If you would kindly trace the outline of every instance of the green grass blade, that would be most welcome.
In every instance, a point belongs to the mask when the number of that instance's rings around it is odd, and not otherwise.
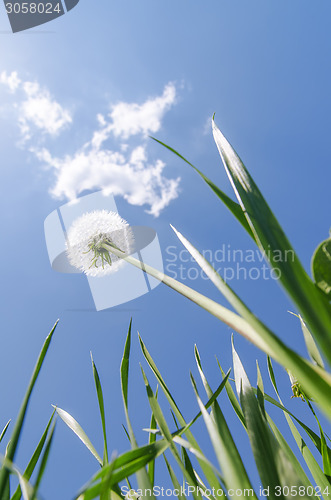
[[[33,488],[29,482],[25,479],[19,470],[17,466],[6,457],[4,457],[2,467],[7,469],[9,473],[16,475],[18,478],[19,484],[22,491],[23,499],[26,500],[32,500]],[[4,494],[1,498],[1,500],[6,500],[10,498],[10,492],[9,475],[8,477]]]
[[[10,476],[8,475],[5,486],[4,491],[4,496],[3,500],[10,500],[11,493],[10,480]],[[11,442],[8,442],[6,447],[4,459],[6,460],[9,444]],[[10,469],[10,467],[7,467],[10,472],[15,472],[15,467],[13,463],[13,469]],[[18,473],[17,476],[19,473],[19,471],[17,469]]]
[[[268,367],[269,375],[278,398],[280,402],[278,402],[267,394],[265,394],[265,400],[281,409],[282,411],[294,419],[305,431],[319,452],[321,454],[321,441],[319,436],[308,426],[298,418],[291,412],[281,403],[281,399],[279,393],[276,383],[272,365],[270,358],[268,358]],[[331,451],[329,448],[329,453],[331,457]]]
[[[285,413],[295,420],[305,431],[310,438],[317,449],[321,454],[321,444],[320,437],[308,426],[298,418],[283,405],[267,394],[265,394],[265,400],[276,406],[282,410]]]
[[[173,436],[179,436],[186,433],[189,429],[202,415],[201,411],[198,412],[193,419],[191,419],[183,428],[179,428],[176,418],[172,411],[171,412],[172,416],[177,429]],[[225,375],[223,380],[214,393],[212,393],[209,399],[205,405],[204,405],[207,410],[215,401],[224,388],[230,375],[231,369]],[[160,434],[160,431],[158,431],[153,435]],[[144,429],[149,431],[152,429]]]
[[[264,388],[263,381],[258,362],[256,359],[257,371],[257,397],[263,416],[266,417],[264,402]]]
[[[46,443],[44,452],[41,461],[35,482],[34,487],[32,498],[32,500],[36,500],[35,499],[37,495],[42,478],[44,474],[49,456],[50,450],[54,435],[55,427],[55,422],[54,422],[51,429]]]
[[[308,393],[310,392],[314,393],[314,397],[325,413],[329,416],[331,415],[331,400],[327,395],[331,388],[331,375],[318,367],[312,365],[306,360],[302,358],[284,344],[254,316],[252,314],[251,323],[233,312],[198,292],[132,257],[127,255],[113,247],[111,247],[113,253],[138,268],[149,274],[195,303],[235,330],[253,343],[269,355],[285,366],[291,367],[291,371],[296,374],[302,385]],[[252,321],[257,321],[252,327]]]
[[[97,497],[100,493],[102,491],[104,478],[107,477],[110,467],[113,471],[113,472],[109,487],[113,488],[114,486],[143,468],[152,460],[162,455],[169,446],[169,443],[164,440],[160,440],[150,445],[146,445],[129,451],[124,453],[108,464],[92,477],[87,486],[83,487],[76,497],[78,497],[83,494],[87,496],[88,499]]]
[[[150,137],[155,141],[173,153],[195,170],[199,175],[225,205],[236,218],[244,228],[247,232],[254,240],[254,236],[252,231],[248,223],[244,213],[240,205],[234,201],[228,196],[217,186],[197,168],[185,158],[181,154],[171,147],[153,137]]]
[[[94,456],[101,466],[103,465],[103,461],[97,452],[95,448],[86,434],[80,425],[69,413],[62,409],[53,405],[56,411],[59,416],[63,421],[76,435],[83,443],[93,456]]]
[[[269,377],[276,393],[277,395],[279,394],[276,379],[273,368],[272,363],[272,361],[268,355],[267,358],[267,362]]]
[[[195,450],[190,446],[188,442],[181,438],[175,437],[174,441],[181,445],[182,454],[185,468],[190,471],[190,473],[194,478],[196,491],[198,491],[200,496],[202,496],[210,500],[217,498],[225,497],[225,489],[221,485],[218,490],[213,489],[208,486],[208,487],[204,484],[202,480],[192,463],[186,450],[190,451],[194,455],[197,457],[201,454]],[[216,473],[224,485],[224,479],[216,469],[215,467],[211,466],[211,463],[201,455],[201,458],[204,459],[206,466],[207,466]],[[188,495],[190,490],[187,490]]]
[[[269,425],[280,446],[284,451],[285,455],[289,457],[291,463],[296,473],[302,484],[306,489],[307,492],[307,487],[312,485],[311,484],[297,459],[281,433],[276,425],[271,418],[266,412],[264,403],[265,397],[262,376],[257,362],[258,381],[257,388],[256,392],[260,407],[263,414],[264,418],[266,418]]]
[[[325,437],[325,435],[319,420],[311,404],[307,399],[306,401],[317,422],[320,432],[321,452],[323,463],[323,469],[324,473],[329,479],[331,485],[331,451],[328,449]]]
[[[131,443],[130,436],[125,426],[122,424],[123,429],[127,438],[131,445]]]
[[[98,400],[100,414],[102,426],[104,445],[103,462],[103,466],[108,462],[108,453],[107,440],[106,427],[105,416],[104,401],[102,389],[100,380],[98,372],[93,359],[92,352],[91,354],[91,358],[93,373],[96,389]]]
[[[201,452],[201,450],[196,448],[179,436],[185,431],[186,433],[190,424],[189,424],[171,434],[162,412],[148,383],[146,376],[143,372],[145,382],[151,406],[156,419],[160,428],[162,435],[169,441],[179,444],[182,448],[184,463],[184,468],[176,448],[171,445],[170,448],[176,459],[188,483],[195,489],[195,493],[191,492],[195,496],[199,485],[197,480],[195,471],[187,454],[186,449],[195,455],[203,469],[206,477],[212,478],[213,482],[213,487],[216,493],[215,498],[225,497],[225,494],[218,480],[214,481],[215,475],[219,475],[212,465]],[[214,393],[207,404],[211,404],[215,399],[215,393]]]
[[[198,471],[195,471],[195,475],[197,479],[199,485],[200,491],[201,489],[204,493],[204,496],[209,499],[212,498],[210,495],[208,495],[210,489],[206,486],[197,472]]]
[[[174,489],[174,491],[178,491],[178,494],[176,494],[177,498],[181,499],[186,500],[186,498],[184,494],[183,495],[183,490],[174,472],[165,455],[163,455],[166,465],[167,469],[173,485]]]
[[[184,466],[180,458],[179,454],[175,445],[173,441],[173,438],[168,426],[165,418],[159,404],[154,395],[147,378],[142,368],[141,368],[146,388],[148,399],[153,413],[159,428],[164,438],[169,444],[169,448],[178,464],[189,485],[196,487],[197,483],[195,478],[190,469]],[[196,488],[192,493],[193,498],[198,499]]]
[[[10,500],[10,494],[11,496],[10,488],[10,484],[9,477],[8,477],[5,488],[3,500]],[[24,489],[24,484],[23,487]]]
[[[244,466],[240,455],[234,441],[219,404],[215,401],[212,406],[212,412],[213,418],[212,420],[202,403],[197,391],[195,381],[191,375],[191,378],[200,409],[203,407],[202,414],[212,443],[219,463],[221,468],[227,489],[231,488],[243,491],[246,489],[252,491],[253,489]],[[198,370],[208,397],[213,394],[202,369],[199,351],[195,347],[195,354]],[[254,492],[253,498],[257,498]]]
[[[5,435],[9,425],[11,421],[11,418],[6,424],[1,433],[0,438],[0,444],[3,439]]]
[[[153,487],[154,486],[155,478],[155,460],[151,460],[153,461],[149,462],[147,470],[151,486]],[[153,413],[153,411],[151,415],[150,428],[152,430],[156,430],[157,428],[157,424]],[[156,440],[156,434],[150,431],[149,436],[149,444],[153,444]],[[155,396],[157,400],[158,394],[158,389],[157,387],[155,395]]]
[[[195,417],[188,422],[184,427],[179,428],[176,418],[172,411],[170,411],[177,429],[172,435],[173,437],[180,436],[186,433],[189,429],[202,415],[201,411],[198,412]],[[214,393],[211,393],[211,396],[205,405],[204,404],[206,411],[214,403],[221,392],[225,386],[228,380],[231,371],[230,369],[225,375],[223,380]],[[142,429],[155,436],[162,433],[159,431],[150,432],[154,429]]]
[[[311,486],[311,482],[309,480],[296,457],[291,448],[276,425],[268,414],[266,414],[266,417],[271,429],[277,440],[280,446],[284,449],[285,453],[289,456],[292,464],[302,484],[307,490],[308,486]]]
[[[331,482],[331,463],[329,451],[326,442],[325,436],[322,428],[319,423],[320,432],[321,436],[321,445],[323,464],[323,468],[324,474],[328,477],[330,484]]]
[[[311,264],[313,277],[316,284],[328,297],[329,301],[331,298],[331,236],[328,239],[324,241],[318,246],[313,255]]]
[[[259,320],[231,288],[215,270],[212,266],[185,237],[174,228],[173,228],[179,239],[212,282],[241,316],[240,320],[245,322],[246,327],[239,331],[237,320],[235,329],[258,347],[276,360],[285,367],[296,373],[296,377],[308,393],[314,393],[314,397],[329,416],[331,415],[331,400],[326,396],[331,390],[331,376],[324,370],[309,363],[292,350],[287,347],[263,322]]]
[[[268,357],[268,367],[270,379],[272,383],[283,410],[284,414],[293,436],[301,453],[317,485],[321,487],[321,493],[324,499],[324,500],[328,500],[329,495],[323,495],[323,493],[330,485],[326,477],[297,429],[292,421],[291,416],[299,423],[298,419],[293,415],[284,407],[278,391],[271,361]],[[272,398],[266,398],[269,402]],[[300,424],[305,428],[304,424]],[[316,435],[316,443],[318,438]],[[273,404],[278,402],[275,401]],[[320,449],[321,451],[321,444]]]
[[[236,153],[217,127],[213,120],[213,130],[214,138],[226,171],[236,195],[249,223],[259,247],[264,253],[272,267],[279,270],[279,279],[285,289],[292,299],[307,322],[327,357],[331,362],[331,308],[325,296],[318,290],[305,271],[286,236],[278,222],[249,173]]]
[[[111,493],[110,495],[111,490],[111,486],[112,477],[114,466],[114,460],[116,456],[115,452],[111,458],[112,467],[110,465],[109,469],[106,474],[102,481],[102,489],[100,495],[100,500],[111,500]],[[107,462],[108,464],[108,460],[107,458]]]
[[[142,340],[139,335],[140,346],[141,345],[142,352],[146,360],[164,393],[181,427],[186,427],[187,424],[175,401],[170,392],[163,378],[151,356]],[[198,457],[198,461],[207,479],[210,486],[215,488],[216,492],[220,488],[220,484],[216,475],[211,469],[210,467],[205,464],[205,462]],[[201,452],[200,448],[198,444],[191,431],[188,429],[184,432],[191,446],[199,452]]]
[[[54,410],[49,420],[45,430],[26,468],[24,472],[23,477],[27,480],[29,480],[37,464],[43,448],[48,434],[49,429],[53,419],[56,410]],[[20,500],[21,496],[21,489],[19,485],[11,499],[12,500]]]
[[[122,399],[123,397],[124,408],[130,440],[131,445],[133,449],[137,447],[137,442],[133,430],[129,416],[128,407],[128,391],[129,369],[129,362],[131,345],[131,341],[132,319],[131,319],[126,340],[120,369],[121,379]],[[139,487],[143,491],[150,490],[151,486],[148,474],[145,468],[142,468],[137,471],[137,479]],[[151,498],[154,499],[154,495],[151,495]]]
[[[130,354],[131,340],[132,318],[130,322],[127,336],[123,355],[121,363],[121,369],[120,367],[121,376],[121,381],[122,395],[124,403],[125,410],[127,413],[128,405],[128,388],[129,366],[129,360]]]
[[[307,350],[308,353],[312,361],[318,366],[322,368],[324,368],[324,363],[322,357],[314,340],[306,324],[301,316],[291,312],[290,313],[298,318],[299,318]]]
[[[166,451],[170,444],[163,438],[150,445],[147,445],[128,452],[119,457],[116,461],[116,468],[131,466],[138,463],[141,465],[143,459],[147,464],[149,460],[154,460]],[[189,451],[201,462],[206,466],[206,470],[219,477],[222,482],[223,479],[215,468],[203,454],[200,449],[193,447],[191,443],[180,437],[181,430],[172,433],[173,441],[183,448],[187,449]],[[105,467],[93,477],[89,484],[103,478],[104,475],[107,471],[107,467]],[[215,491],[219,490],[219,492],[216,496],[216,498],[227,498],[219,483],[215,483],[214,487]],[[121,480],[127,477],[122,475],[118,480]],[[86,490],[87,486],[81,490]],[[137,471],[136,467],[133,472]],[[206,477],[209,475],[205,473]]]
[[[290,458],[279,445],[275,437],[268,426],[266,419],[263,415],[258,402],[238,355],[233,346],[233,358],[235,377],[236,389],[240,399],[247,426],[247,430],[255,460],[260,476],[264,488],[270,487],[269,498],[274,500],[291,496],[291,486],[299,488],[302,484],[300,478],[296,472]],[[284,485],[289,488],[289,496],[283,489]],[[303,498],[308,499],[308,495],[303,495]]]
[[[183,446],[181,449],[181,464],[182,462],[184,468],[187,472],[188,476],[191,478],[189,483],[186,481],[189,485],[195,488],[195,491],[198,497],[198,487],[199,487],[194,470],[194,468],[186,450]],[[184,483],[185,477],[184,475],[183,479],[183,483]]]
[[[210,397],[206,404],[204,405],[206,410],[215,403],[217,398],[226,385],[227,382],[231,371],[231,369],[229,369],[229,371],[225,375],[223,380],[214,393],[210,392]],[[181,433],[185,433],[187,429],[193,425],[198,418],[202,415],[201,411],[197,413],[197,414],[186,426],[185,428],[181,429]]]
[[[235,394],[233,390],[229,381],[227,381],[225,386],[228,397],[232,406],[236,413],[244,428],[246,429],[246,425],[245,418],[243,414],[242,410]],[[224,377],[225,374],[217,358],[216,358],[219,367],[223,377]]]
[[[218,484],[217,488],[209,484],[211,488],[214,488],[215,494],[215,498],[227,498],[222,484],[224,484],[224,479],[220,472],[206,457],[201,451],[195,448],[186,440],[180,436],[174,434],[173,440],[174,442],[184,448],[191,453],[200,461],[206,465],[209,471],[211,471],[215,474],[218,479]],[[195,477],[196,475],[196,471],[194,471]],[[204,472],[205,476],[207,477],[206,473]]]
[[[46,339],[40,353],[31,378],[26,392],[14,427],[7,453],[7,459],[11,462],[13,461],[17,447],[23,424],[27,409],[31,394],[39,374],[48,349],[53,335],[58,322],[57,321]],[[8,470],[5,468],[0,469],[0,499],[2,497],[9,474]]]
[[[150,460],[159,456],[165,452],[168,448],[169,444],[166,440],[162,439],[157,441],[150,445],[146,445],[132,449],[115,458],[113,464],[108,464],[101,469],[94,477],[93,480],[103,479],[108,473],[109,468],[113,468],[114,471],[122,471],[123,475],[119,476],[122,478],[117,481],[118,482],[126,477],[124,471],[125,467],[131,467],[133,464],[136,472],[137,469],[135,464],[142,461],[147,464]]]

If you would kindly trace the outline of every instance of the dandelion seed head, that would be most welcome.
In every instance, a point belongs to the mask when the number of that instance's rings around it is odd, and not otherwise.
[[[118,213],[105,210],[98,210],[85,213],[76,219],[71,226],[68,232],[66,249],[68,258],[71,265],[79,269],[87,275],[101,277],[115,272],[123,265],[125,261],[111,252],[109,247],[105,248],[105,244],[113,245],[128,255],[132,252],[134,241],[133,233],[129,225]]]

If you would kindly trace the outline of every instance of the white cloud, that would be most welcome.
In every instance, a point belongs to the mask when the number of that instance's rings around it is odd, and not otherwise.
[[[15,71],[8,75],[6,71],[3,71],[0,75],[0,83],[1,83],[8,86],[9,91],[13,93],[17,90],[20,85],[21,81],[18,77],[18,75]]]
[[[16,108],[18,115],[18,119],[23,141],[30,139],[35,128],[40,132],[53,136],[57,135],[64,127],[72,123],[72,118],[70,112],[62,107],[51,95],[47,89],[43,88],[36,82],[22,82],[18,77],[17,72],[13,72],[7,76],[7,72],[2,72],[0,76],[0,83],[6,85],[11,93],[20,93],[21,98],[17,104]]]
[[[163,116],[175,102],[176,94],[175,86],[171,83],[165,87],[162,96],[148,100],[144,103],[140,105],[135,103],[129,103],[121,102],[113,106],[110,115],[112,122],[111,129],[115,136],[126,139],[133,135],[141,133],[146,136],[151,133],[155,133],[160,129]]]
[[[85,190],[102,189],[106,194],[110,193],[121,196],[133,205],[141,206],[146,204],[150,206],[147,212],[157,217],[164,208],[174,199],[178,196],[180,178],[174,179],[168,179],[163,174],[165,165],[161,160],[157,160],[153,163],[148,163],[145,147],[139,146],[132,151],[130,156],[126,157],[121,153],[109,150],[83,149],[70,156],[63,158],[54,158],[46,148],[35,152],[39,160],[54,168],[57,181],[51,191],[53,197],[61,199],[66,198],[75,199],[77,195]]]
[[[24,91],[27,97],[22,103],[20,107],[20,118],[21,128],[24,132],[30,128],[30,124],[32,124],[42,131],[50,135],[57,135],[59,131],[72,122],[71,114],[53,99],[47,90],[41,88],[38,83],[25,82],[23,86]]]
[[[162,95],[155,98],[150,98],[142,104],[121,102],[111,106],[111,111],[108,116],[110,122],[102,115],[98,113],[97,118],[101,128],[95,132],[92,139],[92,143],[94,147],[99,148],[112,134],[116,137],[122,139],[127,139],[135,135],[140,134],[146,137],[152,133],[156,133],[161,128],[162,120],[166,112],[174,105],[176,98],[176,89],[173,83],[169,83],[165,87]]]
[[[34,132],[39,130],[52,136],[57,134],[72,122],[72,116],[51,95],[47,89],[43,88],[36,82],[22,82],[15,72],[10,75],[0,74],[0,82],[6,85],[11,92],[22,92],[22,99],[16,105],[19,112],[18,121],[25,144],[29,141],[29,149],[39,160],[53,170],[55,182],[49,193],[55,198],[74,200],[78,195],[86,190],[102,189],[106,193],[122,196],[130,204],[139,206],[148,205],[147,212],[157,217],[170,202],[178,196],[180,178],[170,179],[164,176],[165,163],[158,159],[149,162],[147,151],[147,136],[158,131],[161,127],[164,115],[176,101],[176,87],[171,83],[165,86],[162,95],[146,100],[143,104],[120,102],[111,106],[108,114],[97,114],[99,128],[91,132],[91,139],[73,153],[60,157],[48,147],[39,147],[40,141],[33,145]],[[107,148],[104,143],[110,138],[116,142],[116,150]],[[138,136],[142,144],[131,146],[129,140],[133,136]]]

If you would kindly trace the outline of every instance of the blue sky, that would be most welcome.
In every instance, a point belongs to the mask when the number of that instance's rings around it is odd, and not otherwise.
[[[228,212],[189,167],[147,137],[150,133],[178,150],[232,196],[232,192],[212,138],[210,120],[216,111],[216,122],[243,159],[282,224],[307,269],[315,246],[329,235],[330,166],[329,161],[331,86],[329,21],[331,10],[328,0],[321,0],[317,5],[308,0],[250,1],[189,0],[175,1],[114,2],[81,0],[77,7],[59,19],[29,32],[11,35],[4,8],[0,10],[0,77],[1,223],[2,231],[1,258],[2,294],[0,319],[2,336],[1,391],[1,426],[16,414],[39,349],[54,321],[61,319],[32,399],[17,462],[23,469],[50,415],[52,403],[66,409],[80,422],[101,454],[102,442],[89,356],[92,352],[104,386],[110,447],[121,452],[129,447],[120,425],[124,423],[119,382],[119,367],[129,320],[133,318],[133,342],[130,405],[140,443],[149,417],[139,365],[141,359],[136,334],[138,330],[188,419],[198,411],[189,379],[189,370],[195,371],[193,349],[196,342],[214,388],[220,383],[215,354],[226,369],[231,366],[230,329],[162,285],[134,301],[96,313],[85,276],[55,273],[50,266],[45,243],[43,223],[48,214],[68,201],[69,196],[80,195],[105,187],[114,190],[118,211],[130,224],[150,226],[157,232],[167,269],[170,245],[178,256],[182,247],[169,226],[170,222],[199,248],[214,251],[228,244],[233,249],[251,249],[251,242]],[[97,469],[97,462],[60,421],[42,489],[44,499],[70,498]],[[230,283],[251,308],[290,345],[305,353],[298,323],[286,312],[293,308],[274,280],[238,280]],[[259,359],[266,375],[264,356],[244,340],[235,335],[236,348],[243,359],[251,381],[255,382],[255,358]],[[282,368],[277,369],[286,402],[293,410],[305,412],[301,401],[290,400],[290,386]],[[212,285],[202,279],[190,280],[184,274],[184,282],[224,304]],[[248,459],[250,453],[239,423],[231,426]],[[158,478],[160,484],[169,484],[162,470]],[[227,417],[233,417],[223,397]],[[95,143],[101,131],[105,142]],[[251,468],[252,479],[258,484],[256,472]],[[201,427],[201,443],[208,443]],[[140,190],[144,181],[150,189]]]

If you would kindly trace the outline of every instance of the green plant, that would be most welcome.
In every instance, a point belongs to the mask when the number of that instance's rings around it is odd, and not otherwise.
[[[110,244],[108,250],[161,281],[233,328],[267,354],[270,378],[274,386],[279,402],[264,393],[262,378],[259,369],[257,390],[253,390],[237,354],[233,348],[233,359],[238,402],[226,375],[218,389],[226,388],[229,399],[247,432],[263,486],[269,489],[269,498],[294,496],[294,492],[307,498],[313,494],[312,485],[281,433],[265,410],[265,400],[283,410],[293,435],[316,484],[325,499],[330,495],[331,455],[326,436],[318,420],[319,436],[299,419],[290,413],[281,401],[271,363],[271,358],[283,365],[289,373],[294,396],[302,398],[317,417],[310,401],[312,397],[324,413],[331,419],[331,375],[326,370],[315,339],[329,362],[331,358],[330,255],[330,239],[323,242],[315,252],[312,262],[314,281],[308,276],[281,227],[243,163],[213,122],[214,138],[227,173],[238,199],[236,203],[175,150],[161,143],[195,169],[241,224],[267,258],[271,267],[280,269],[280,282],[296,306],[310,360],[304,358],[290,348],[254,314],[204,257],[184,236],[174,229],[180,240],[213,283],[226,298],[236,313],[183,284],[126,254]],[[210,498],[222,497],[232,483],[239,488],[250,488],[248,476],[217,401],[204,375],[197,350],[196,355],[199,370],[209,401],[203,405],[193,378],[192,382],[201,412],[189,423],[185,422],[165,383],[141,340],[142,350],[170,404],[178,429],[172,433],[144,372],[143,376],[152,413],[149,444],[138,449],[127,411],[127,387],[130,328],[121,370],[123,396],[127,418],[128,433],[132,447],[131,451],[106,463],[104,458],[101,471],[94,476],[80,494],[80,499],[107,498],[112,495],[121,495],[119,483],[134,473],[138,472],[138,485],[141,491],[148,490],[153,484],[154,475],[145,471],[147,463],[150,471],[154,470],[155,460],[167,450],[171,452],[186,481],[192,486],[210,489],[216,487],[223,493]],[[189,428],[202,414],[221,468],[217,470],[201,451]],[[295,426],[293,420],[305,431],[322,457],[323,471]],[[205,477],[205,482],[191,463],[187,450],[194,454]],[[165,459],[174,487],[180,483],[167,459]],[[155,440],[155,434],[161,435],[161,439]],[[213,413],[206,412],[210,405]],[[274,258],[281,253],[283,259]],[[275,488],[280,487],[279,496]],[[286,258],[290,252],[291,259]]]
[[[239,203],[234,202],[203,174],[169,146],[165,146],[192,166],[234,215],[269,260],[271,267],[281,268],[280,281],[296,307],[310,360],[304,358],[291,349],[253,313],[203,256],[184,236],[174,229],[180,240],[236,312],[229,309],[128,255],[108,241],[107,251],[150,274],[189,299],[234,329],[267,354],[269,376],[279,401],[265,393],[261,373],[257,366],[257,389],[252,387],[237,353],[233,346],[233,366],[237,398],[230,382],[230,370],[225,374],[219,364],[222,377],[216,391],[212,390],[204,373],[197,347],[194,352],[199,373],[208,399],[203,404],[195,379],[191,376],[192,385],[200,411],[190,421],[186,422],[162,376],[140,337],[140,345],[143,354],[171,408],[172,420],[168,422],[158,400],[157,390],[153,390],[143,369],[142,374],[151,411],[147,444],[138,446],[128,409],[128,385],[131,338],[131,323],[128,333],[121,365],[121,384],[126,420],[126,430],[131,446],[130,450],[118,456],[114,454],[109,455],[103,394],[97,369],[92,357],[92,365],[99,406],[104,444],[103,459],[99,454],[77,421],[64,410],[55,407],[56,412],[81,440],[99,463],[100,469],[75,497],[80,500],[134,498],[138,497],[155,498],[155,470],[158,459],[163,457],[172,483],[178,497],[185,499],[189,492],[197,500],[200,495],[216,500],[221,497],[242,497],[245,490],[254,498],[261,494],[274,500],[297,496],[307,499],[318,495],[328,500],[331,490],[331,452],[328,438],[313,407],[314,402],[331,419],[331,375],[325,368],[317,343],[327,360],[331,359],[330,257],[330,239],[321,243],[313,256],[312,267],[314,282],[306,273],[283,231],[247,170],[233,149],[213,123],[214,137],[228,175],[234,188]],[[54,429],[49,432],[50,420],[33,460],[34,469],[48,436],[34,487],[27,483],[32,466],[23,476],[12,463],[30,395],[51,339],[52,331],[45,343],[25,398],[0,473],[0,499],[9,500],[9,474],[18,474],[20,486],[12,498],[17,500],[22,493],[24,499],[32,500],[35,496],[46,464]],[[218,400],[222,391],[227,393],[227,397],[247,433],[264,492],[254,491],[240,453],[236,446]],[[304,399],[316,419],[317,433],[286,408],[281,399],[273,370],[271,358],[283,365],[289,373],[294,396]],[[267,411],[266,402],[274,405],[282,411],[309,471],[308,475]],[[194,423],[202,416],[219,464],[214,465],[201,449],[192,430]],[[281,260],[273,258],[277,251],[285,257],[289,251],[294,258]],[[135,474],[138,485],[132,488],[131,478]],[[311,451],[303,437],[304,432],[311,442]],[[187,490],[181,488],[182,479],[188,485]]]
[[[271,360],[268,356],[269,376],[279,401],[265,393],[259,366],[257,365],[257,388],[253,390],[238,355],[233,345],[233,367],[238,400],[230,382],[230,370],[225,374],[219,362],[220,383],[216,390],[212,390],[204,373],[198,350],[195,346],[195,357],[198,370],[208,401],[203,403],[195,380],[191,374],[192,385],[200,411],[190,421],[186,422],[167,385],[141,338],[139,338],[142,353],[149,367],[152,371],[170,406],[172,417],[169,423],[158,401],[157,391],[153,390],[142,367],[142,374],[151,411],[151,418],[148,428],[148,442],[143,446],[138,447],[128,412],[128,384],[131,328],[130,324],[121,365],[121,384],[127,424],[127,433],[132,447],[130,451],[118,456],[113,455],[108,462],[106,423],[101,384],[93,358],[92,364],[98,399],[104,440],[104,459],[100,458],[94,447],[78,423],[69,414],[58,408],[57,413],[81,440],[97,460],[101,468],[75,497],[80,500],[131,498],[155,498],[160,492],[160,487],[155,480],[155,469],[161,456],[165,461],[175,496],[185,499],[189,492],[196,499],[203,495],[211,499],[225,498],[230,489],[230,497],[250,496],[256,499],[262,492],[253,488],[243,460],[232,436],[218,400],[222,392],[226,392],[233,409],[247,432],[265,496],[273,499],[297,496],[307,499],[317,495],[327,500],[331,493],[331,451],[327,443],[329,439],[323,430],[309,401],[306,400],[317,420],[319,434],[294,415],[283,405],[277,386]],[[268,403],[279,408],[284,414],[295,441],[310,473],[308,477],[295,454],[268,413],[266,407]],[[202,416],[219,464],[215,466],[200,447],[192,429],[196,421]],[[137,487],[132,486],[130,477],[136,474]],[[301,435],[306,435],[311,443],[312,452]],[[322,468],[314,457],[315,452],[321,457]],[[180,476],[175,471],[174,466],[178,469]]]
[[[47,337],[40,353],[25,395],[13,430],[5,452],[0,470],[0,496],[1,500],[20,500],[21,496],[25,500],[34,500],[37,496],[40,484],[47,462],[52,441],[54,436],[55,424],[53,422],[54,412],[53,412],[37,446],[23,474],[13,462],[22,432],[23,425],[31,395],[36,382],[57,325],[57,321]],[[19,484],[13,494],[11,493],[10,476],[13,475],[18,478]],[[10,422],[9,420],[0,435],[0,442],[2,441],[7,432]],[[33,486],[29,482],[31,477],[39,462],[39,465]]]
[[[234,202],[203,174],[172,148],[161,143],[194,168],[238,220],[252,238],[267,260],[270,266],[280,271],[280,282],[298,310],[329,362],[331,361],[331,306],[329,301],[330,269],[329,240],[322,243],[322,254],[318,248],[313,259],[313,268],[318,277],[316,284],[307,274],[284,232],[240,158],[213,122],[214,138],[227,173],[237,196],[239,203]],[[306,394],[314,394],[314,399],[327,416],[331,417],[331,375],[321,366],[314,361],[310,362],[291,349],[252,312],[244,302],[215,270],[199,251],[180,233],[173,228],[182,243],[217,288],[225,297],[236,313],[172,278],[126,254],[114,246],[110,245],[113,254],[123,259],[159,280],[197,304],[245,337],[292,373]]]

